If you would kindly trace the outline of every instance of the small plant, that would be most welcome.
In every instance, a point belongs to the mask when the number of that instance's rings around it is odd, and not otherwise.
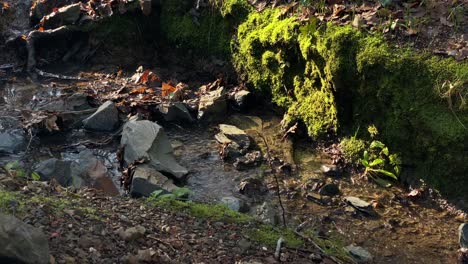
[[[379,141],[375,140],[369,145],[369,150],[365,150],[361,162],[365,169],[364,175],[369,175],[375,179],[375,178],[383,175],[391,178],[397,180],[400,173],[401,167],[401,161],[397,154],[390,154],[387,146]]]
[[[35,181],[39,181],[40,179],[40,175],[36,172],[32,172],[29,176],[25,169],[21,166],[20,162],[16,161],[13,161],[8,163],[2,168],[10,175],[16,177],[20,177],[28,179],[31,179]]]
[[[187,188],[178,188],[174,190],[173,189],[172,193],[163,193],[166,191],[162,190],[157,190],[153,192],[152,193],[150,197],[151,200],[170,199],[168,200],[186,200],[187,197],[191,194],[191,190]]]

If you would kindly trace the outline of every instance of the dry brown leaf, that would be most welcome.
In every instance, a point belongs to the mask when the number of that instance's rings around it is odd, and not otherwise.
[[[162,96],[165,97],[169,96],[169,95],[177,90],[177,88],[168,83],[163,82],[162,85]]]

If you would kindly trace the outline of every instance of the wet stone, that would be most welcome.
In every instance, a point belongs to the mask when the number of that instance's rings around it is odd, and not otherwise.
[[[177,163],[173,154],[173,149],[167,136],[162,127],[155,123],[147,120],[143,120],[139,121],[130,121],[125,124],[122,133],[121,144],[124,148],[124,159],[127,164],[131,164],[133,161],[144,159],[158,171],[169,173],[178,179],[182,180],[188,172],[188,170]]]
[[[227,110],[226,95],[226,90],[223,86],[215,90],[201,96],[198,109],[198,114],[197,116],[199,120],[209,121],[222,120],[225,116]]]
[[[133,197],[150,196],[152,192],[158,190],[162,190],[167,193],[169,193],[178,188],[173,182],[154,168],[149,165],[139,165],[135,170],[133,175],[130,193]]]
[[[365,213],[369,215],[374,216],[377,214],[374,210],[371,204],[363,200],[356,197],[349,196],[344,198],[344,201],[357,210],[361,212]]]
[[[324,196],[335,196],[339,194],[340,192],[338,185],[333,183],[328,183],[330,184],[325,184],[324,186],[320,188],[319,193],[320,194]]]
[[[18,152],[25,148],[26,142],[26,135],[25,131],[21,127],[19,122],[13,118],[9,117],[0,117],[0,153],[6,153],[10,154]]]
[[[371,254],[365,249],[361,247],[352,245],[350,245],[344,248],[358,263],[369,263],[371,262],[373,258]]]
[[[335,177],[339,177],[341,175],[341,171],[338,166],[334,165],[322,165],[320,169],[323,174],[327,176]]]
[[[119,119],[117,107],[115,105],[112,101],[107,101],[99,107],[96,112],[87,118],[83,120],[83,124],[85,129],[95,131],[106,131],[110,132],[116,129],[119,123]]]
[[[174,102],[176,103],[163,103],[159,105],[158,109],[159,111],[162,115],[165,121],[172,122],[172,121],[184,123],[182,122],[190,122],[188,123],[194,122],[194,118],[191,115],[184,103],[178,102]]]

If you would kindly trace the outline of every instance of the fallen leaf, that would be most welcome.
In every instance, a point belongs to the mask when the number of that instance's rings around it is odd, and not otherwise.
[[[168,83],[163,82],[162,85],[162,96],[165,97],[169,96],[169,95],[177,90],[177,88]]]

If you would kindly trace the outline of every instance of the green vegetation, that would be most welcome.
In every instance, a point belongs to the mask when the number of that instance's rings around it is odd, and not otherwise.
[[[390,154],[388,148],[380,141],[375,140],[370,143],[369,150],[365,150],[361,162],[365,169],[364,175],[368,175],[372,177],[377,177],[383,175],[391,178],[397,180],[400,173],[401,167],[401,161],[397,154]]]
[[[15,205],[19,202],[19,197],[17,193],[13,192],[4,191],[0,190],[0,212],[4,212],[13,213],[11,212],[21,210]]]
[[[159,199],[151,197],[147,199],[148,204],[152,206],[160,207],[172,210],[185,212],[195,217],[206,219],[213,221],[220,221],[237,222],[242,223],[251,221],[253,219],[249,216],[232,210],[223,205],[218,204],[216,205],[196,203],[189,201],[183,201],[172,199]]]
[[[344,156],[347,162],[355,164],[359,162],[366,148],[366,143],[365,141],[361,139],[357,139],[356,137],[346,137],[341,140],[340,145],[341,148]]]
[[[304,241],[291,230],[286,228],[279,228],[268,225],[261,225],[249,231],[248,232],[248,236],[252,240],[271,247],[275,247],[279,238],[283,237],[286,245],[294,248],[298,248],[304,245]]]
[[[190,189],[186,188],[177,188],[171,193],[165,193],[165,191],[163,190],[158,190],[151,193],[150,199],[154,200],[165,199],[171,199],[180,200],[184,199],[190,195],[191,193]]]

